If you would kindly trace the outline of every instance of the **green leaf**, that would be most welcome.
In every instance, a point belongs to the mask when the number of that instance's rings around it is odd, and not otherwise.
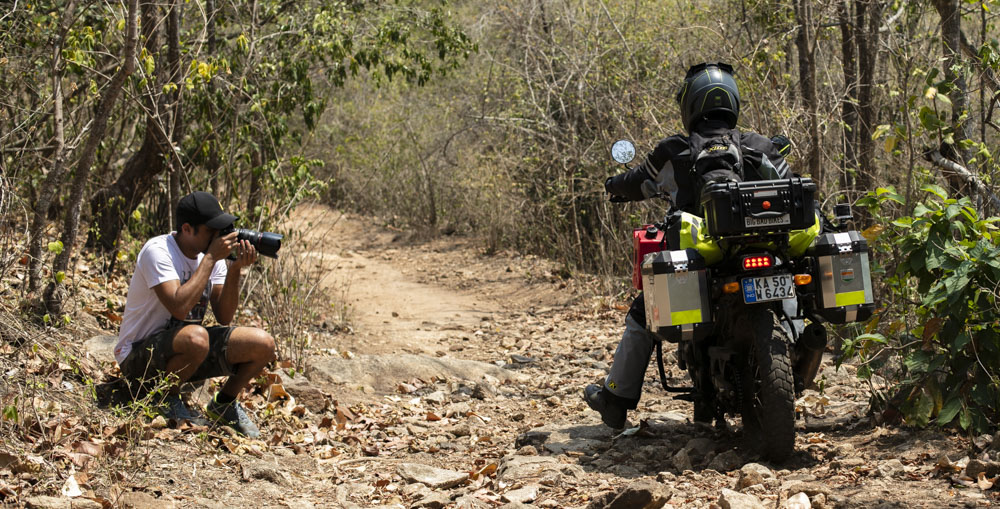
[[[947,192],[940,186],[935,184],[926,184],[921,187],[921,191],[927,192],[935,195],[944,200],[948,198]]]
[[[926,373],[929,367],[932,355],[928,352],[917,350],[912,352],[904,359],[904,363],[909,371],[916,373]]]
[[[970,412],[968,408],[964,408],[960,415],[959,423],[962,429],[964,430],[968,429],[971,423],[971,416]]]
[[[2,415],[4,421],[5,420],[12,421],[16,423],[19,422],[19,417],[17,407],[12,404],[4,407]]]
[[[942,408],[937,419],[937,424],[940,426],[944,426],[948,424],[952,421],[962,408],[962,400],[956,396],[949,400]]]
[[[880,138],[890,131],[891,127],[889,124],[882,124],[878,125],[872,135],[872,140],[876,140]]]
[[[55,278],[56,283],[61,284],[64,280],[66,276],[65,272],[64,271],[60,271],[55,274],[54,280]]]
[[[928,394],[926,390],[922,390],[914,403],[913,412],[911,416],[914,424],[919,427],[926,426],[933,414],[934,406],[933,398]]]
[[[918,117],[923,127],[929,131],[936,131],[942,127],[946,126],[932,109],[925,106],[919,110]]]
[[[866,333],[858,336],[855,341],[858,342],[869,342],[881,344],[886,344],[887,342],[886,338],[882,334],[874,333]]]
[[[60,241],[49,242],[47,247],[48,251],[58,255],[62,253],[64,249],[64,244]]]

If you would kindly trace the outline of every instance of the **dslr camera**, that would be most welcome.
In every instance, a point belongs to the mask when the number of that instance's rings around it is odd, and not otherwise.
[[[227,235],[235,231],[239,241],[246,240],[250,242],[259,254],[265,256],[273,258],[277,258],[277,253],[281,246],[283,235],[271,232],[260,232],[248,229],[237,229],[232,226],[220,231],[219,236]],[[230,254],[229,259],[235,259],[235,254]]]

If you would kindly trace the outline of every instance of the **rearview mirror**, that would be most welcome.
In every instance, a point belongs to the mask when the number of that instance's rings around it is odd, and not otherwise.
[[[613,145],[611,149],[612,156],[615,161],[622,164],[626,164],[632,161],[635,157],[635,148],[632,142],[628,140],[618,140]]]

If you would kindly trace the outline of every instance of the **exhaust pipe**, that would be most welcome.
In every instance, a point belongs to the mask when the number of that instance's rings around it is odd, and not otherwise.
[[[805,389],[813,387],[815,378],[818,373],[827,343],[827,333],[825,327],[818,323],[811,323],[804,329],[795,346],[796,360],[793,368],[796,388],[796,392],[800,392]]]

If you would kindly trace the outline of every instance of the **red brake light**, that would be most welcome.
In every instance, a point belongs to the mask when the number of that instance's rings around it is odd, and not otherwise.
[[[764,255],[762,256],[748,256],[743,258],[743,266],[744,270],[751,270],[755,269],[768,268],[773,265],[773,257],[769,255]]]

